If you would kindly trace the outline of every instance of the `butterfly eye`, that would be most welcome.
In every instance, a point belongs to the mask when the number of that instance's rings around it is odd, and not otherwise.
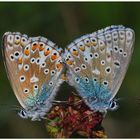
[[[41,42],[39,44],[39,51],[43,51],[45,47],[45,43]]]
[[[29,70],[29,65],[27,64],[24,65],[24,70],[27,71]]]
[[[7,42],[11,45],[12,45],[14,40],[14,36],[12,35],[8,35],[7,38]]]
[[[19,44],[20,43],[20,39],[21,39],[20,35],[15,35],[15,44]]]
[[[25,94],[29,93],[29,89],[25,88],[24,91]]]
[[[27,113],[23,110],[22,110],[17,114],[22,118],[27,119],[28,117]]]
[[[20,82],[24,82],[26,79],[24,75],[20,76]]]
[[[10,60],[12,61],[16,60],[14,58],[14,55],[12,53],[10,56]]]
[[[26,113],[22,110],[21,112],[22,116],[26,116]]]
[[[44,69],[44,73],[46,76],[49,72],[49,69]]]
[[[115,101],[111,101],[109,105],[110,109],[113,110],[117,108],[117,103]]]
[[[30,63],[33,63],[31,64],[35,63],[35,59],[36,60],[33,56],[30,60]]]
[[[52,77],[55,73],[55,70],[52,70],[51,73]]]

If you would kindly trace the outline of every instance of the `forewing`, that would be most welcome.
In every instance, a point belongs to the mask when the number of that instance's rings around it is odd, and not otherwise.
[[[46,101],[53,98],[56,92],[56,87],[58,87],[61,82],[60,77],[63,67],[62,63],[62,59],[59,52],[57,47],[54,43],[47,39],[43,37],[29,37],[25,35],[18,33],[14,33],[8,32],[4,34],[3,41],[3,52],[5,60],[5,64],[8,76],[15,94],[18,100],[24,109],[25,108],[29,108],[30,106],[34,106],[34,103],[35,104]]]
[[[68,44],[68,49],[66,50],[64,55],[65,57],[65,61],[69,69],[68,76],[69,83],[75,87],[79,92],[80,95],[84,98],[93,97],[105,100],[111,100],[115,95],[120,87],[121,84],[123,80],[131,57],[133,49],[134,37],[134,32],[133,30],[129,28],[125,28],[124,26],[111,26],[106,28],[105,28],[91,34],[88,34],[81,37],[75,40],[69,45]]]

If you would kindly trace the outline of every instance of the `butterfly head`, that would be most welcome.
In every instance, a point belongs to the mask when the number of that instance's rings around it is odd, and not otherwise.
[[[21,109],[19,113],[18,111],[18,114],[21,118],[26,119],[29,117],[27,112],[26,111],[22,109],[22,111]]]
[[[91,102],[89,106],[90,106],[91,109],[95,111],[106,112],[108,110],[112,110],[112,111],[117,109],[118,107],[117,103],[115,103],[117,102],[113,100],[109,102],[102,101],[96,100],[95,100]]]
[[[108,109],[111,110],[116,110],[118,107],[117,102],[114,100],[112,100],[111,102],[110,100],[109,107]]]
[[[41,121],[39,120],[44,119],[45,114],[46,116],[46,111],[48,111],[48,109],[45,110],[42,105],[42,108],[38,109],[38,110],[34,108],[33,110],[29,110],[21,109],[19,113],[18,111],[18,115],[22,118],[25,119],[29,119],[29,118],[33,121]]]

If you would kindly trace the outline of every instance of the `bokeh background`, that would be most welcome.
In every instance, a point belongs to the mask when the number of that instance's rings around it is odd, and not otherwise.
[[[130,27],[135,30],[136,36],[135,48],[132,59],[128,71],[121,87],[117,95],[117,98],[120,98],[119,105],[119,109],[113,112],[109,112],[103,122],[103,125],[109,138],[140,138],[140,94],[140,27],[140,3],[134,2],[135,3],[127,2],[82,2],[80,3],[76,2],[72,3],[68,2],[41,2],[43,3],[36,2],[32,3],[28,2],[27,3],[19,2],[0,2],[0,39],[4,33],[8,31],[18,31],[22,33],[28,34],[30,36],[38,36],[40,35],[48,38],[57,43],[60,47],[64,48],[68,44],[74,39],[84,34],[92,32],[110,25],[116,25],[121,24]],[[3,63],[3,59],[0,51],[0,138],[48,138],[49,136],[46,131],[43,121],[39,122],[32,122],[28,120],[21,119],[17,114],[13,106],[15,105],[19,106],[18,102],[14,95],[7,78]],[[58,94],[58,99],[66,98],[69,94],[69,90],[72,88],[66,84],[63,84]]]

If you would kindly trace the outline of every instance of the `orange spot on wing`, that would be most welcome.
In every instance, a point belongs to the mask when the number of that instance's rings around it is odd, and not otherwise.
[[[88,47],[88,48],[93,44],[89,43],[85,45]]]
[[[18,63],[21,64],[22,64],[22,58],[21,56],[18,60]]]
[[[44,54],[46,56],[50,54],[50,51],[46,50],[45,49]]]
[[[56,55],[52,55],[51,58],[53,60],[57,59],[59,57]]]
[[[81,51],[85,51],[85,47],[83,46],[79,48]]]
[[[57,63],[59,64],[56,64],[56,67],[59,71],[62,67],[62,64],[61,63]]]
[[[66,75],[62,74],[61,78],[62,80],[67,81],[68,80]]]
[[[20,40],[16,40],[15,43],[15,44],[19,44],[20,42]]]
[[[76,56],[78,56],[78,51],[73,51],[72,54]]]
[[[66,62],[68,65],[72,65],[73,63],[74,62],[69,60]]]
[[[92,42],[92,43],[95,47],[97,44],[96,42]]]
[[[39,51],[43,51],[44,49],[44,45],[43,47],[40,43],[39,47]]]
[[[24,54],[28,56],[30,53],[30,51],[29,50],[25,50],[24,53]]]
[[[37,48],[39,46],[37,45],[39,44],[33,44],[31,48],[34,52]]]

